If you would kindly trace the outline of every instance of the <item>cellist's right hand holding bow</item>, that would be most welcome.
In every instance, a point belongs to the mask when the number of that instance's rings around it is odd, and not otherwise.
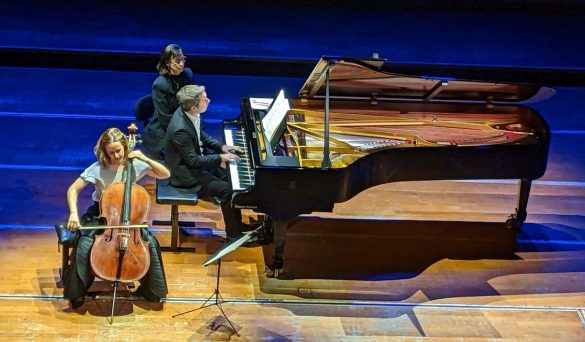
[[[68,220],[67,227],[71,230],[77,230],[80,226],[78,215],[77,213],[70,213],[69,219]]]

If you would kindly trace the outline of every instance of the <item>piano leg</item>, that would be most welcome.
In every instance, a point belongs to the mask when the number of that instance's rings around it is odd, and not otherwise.
[[[521,179],[519,183],[518,200],[516,210],[514,214],[510,215],[506,222],[507,227],[515,231],[518,231],[527,218],[527,205],[530,191],[531,187],[531,180],[525,179]]]
[[[266,273],[267,277],[278,278],[282,272],[284,265],[284,258],[283,260],[285,241],[286,235],[286,231],[290,220],[274,220],[274,234],[273,249],[274,247],[271,264],[266,265]]]

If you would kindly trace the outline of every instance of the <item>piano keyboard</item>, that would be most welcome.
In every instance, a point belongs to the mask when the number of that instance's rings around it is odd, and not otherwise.
[[[227,167],[230,175],[232,187],[233,190],[243,190],[253,185],[254,183],[254,173],[252,169],[249,157],[250,155],[247,146],[245,135],[243,129],[234,130],[230,129],[224,129],[225,145],[237,146],[243,149],[244,153],[240,155],[240,161],[238,162],[233,161],[228,163]]]

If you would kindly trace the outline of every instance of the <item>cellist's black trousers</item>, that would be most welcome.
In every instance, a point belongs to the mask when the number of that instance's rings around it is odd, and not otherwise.
[[[94,278],[90,268],[90,254],[92,246],[94,242],[94,236],[103,232],[98,230],[81,230],[80,235],[74,246],[71,258],[70,264],[64,271],[63,279],[64,295],[65,299],[72,299],[83,297],[93,282]],[[155,237],[146,229],[141,229],[141,235],[144,240],[150,243],[150,266],[148,272],[140,281],[140,293],[148,300],[155,300],[166,297],[168,292],[164,269],[161,256],[159,244]],[[99,225],[99,203],[96,202],[93,206],[89,207],[87,211],[80,219],[81,225]]]

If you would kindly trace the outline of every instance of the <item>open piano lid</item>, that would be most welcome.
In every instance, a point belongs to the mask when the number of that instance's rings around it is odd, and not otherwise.
[[[466,102],[523,102],[533,98],[537,93],[539,99],[555,94],[552,88],[544,88],[535,84],[522,84],[500,83],[481,81],[469,81],[435,77],[410,76],[388,73],[389,65],[382,60],[376,59],[364,59],[342,58],[334,61],[330,73],[330,98],[381,100],[392,100]],[[321,58],[299,92],[301,99],[319,98],[325,97],[325,71],[330,58]]]

